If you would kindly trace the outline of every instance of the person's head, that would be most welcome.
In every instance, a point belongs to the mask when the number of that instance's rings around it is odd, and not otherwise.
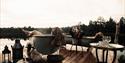
[[[95,34],[95,38],[101,38],[105,35],[101,32],[99,32]]]
[[[98,32],[100,36],[104,36],[102,32]]]
[[[103,36],[104,36],[102,32],[99,32],[95,34],[95,42],[102,41]]]
[[[58,27],[54,27],[56,28],[53,28],[51,32],[53,35],[62,34],[62,30]]]

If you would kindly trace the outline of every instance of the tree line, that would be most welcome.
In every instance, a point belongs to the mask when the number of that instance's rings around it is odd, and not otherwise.
[[[92,20],[89,21],[89,25],[85,25],[85,24],[80,25],[82,31],[84,32],[85,36],[93,36],[98,32],[102,32],[104,35],[111,36],[111,42],[114,42],[115,35],[116,29],[116,24],[117,24],[114,19],[110,17],[109,20],[105,20],[103,17],[99,17],[96,21],[92,21]],[[125,18],[123,17],[121,17],[119,23],[119,29],[118,40],[119,44],[125,45]],[[65,28],[61,28],[63,29],[65,33],[69,33],[67,32],[69,31],[71,27],[63,27]]]
[[[95,35],[95,33],[100,32],[102,32],[106,35],[114,34],[116,30],[116,23],[113,19],[113,18],[110,17],[109,20],[106,21],[103,17],[99,17],[96,21],[92,21],[92,20],[89,21],[89,25],[85,25],[85,24],[80,25],[81,29],[85,34],[85,35],[90,36]],[[120,24],[120,31],[118,31],[122,34],[124,34],[125,32],[125,18],[123,17],[122,16],[119,22]],[[71,27],[64,27],[62,28],[65,33],[69,33],[68,32]]]
[[[26,33],[23,32],[22,29],[30,31],[35,30],[35,28],[32,28],[30,25],[29,27],[17,28],[12,27],[8,28],[0,28],[0,38],[5,38],[12,39],[12,40],[17,38],[24,39],[25,40],[29,38]]]
[[[80,26],[82,31],[84,32],[85,36],[94,36],[97,32],[101,32],[105,34],[103,35],[107,35],[112,36],[112,41],[114,38],[114,37],[116,29],[116,23],[113,19],[113,18],[110,17],[109,20],[106,20],[102,17],[98,17],[97,20],[93,21],[91,20],[89,21],[89,25],[81,24]],[[12,39],[17,38],[28,39],[29,37],[21,30],[24,29],[29,31],[36,30],[41,31],[43,33],[47,33],[45,34],[51,33],[52,28],[51,27],[49,28],[34,28],[30,26],[29,27],[17,28],[12,27],[8,28],[0,28],[0,38],[8,38]],[[125,37],[125,18],[123,17],[122,16],[119,22],[120,26],[120,29],[119,33],[120,33],[119,35],[120,39],[123,39],[121,40],[125,39],[125,38],[122,37]],[[69,31],[72,26],[68,27],[64,27],[60,28],[62,29],[64,33],[69,34]]]

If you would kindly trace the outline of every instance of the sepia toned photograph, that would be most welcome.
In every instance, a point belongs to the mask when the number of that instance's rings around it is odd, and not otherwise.
[[[125,0],[0,0],[0,63],[125,63]]]

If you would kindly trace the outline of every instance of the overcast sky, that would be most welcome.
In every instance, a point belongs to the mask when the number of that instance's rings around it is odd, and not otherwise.
[[[78,24],[78,22],[79,22],[83,23],[87,25],[89,22],[89,20],[95,20],[100,16],[104,17],[106,19],[110,18],[108,17],[113,17],[117,22],[121,16],[125,16],[125,0],[0,0],[1,1],[0,4],[1,7],[0,12],[0,27],[22,27],[26,26],[39,27],[53,27],[57,26],[59,27],[66,26],[70,26]]]

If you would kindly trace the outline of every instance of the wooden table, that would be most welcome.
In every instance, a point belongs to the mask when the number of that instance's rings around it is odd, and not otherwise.
[[[124,46],[117,44],[111,44],[111,43],[107,45],[109,46],[101,46],[97,44],[99,43],[90,43],[90,46],[96,48],[96,55],[97,63],[109,63],[107,61],[108,57],[108,53],[109,49],[111,52],[112,50],[114,54],[112,55],[114,55],[112,63],[115,63],[116,58],[117,54],[118,49],[119,50],[123,50],[124,48]],[[99,61],[98,54],[98,49],[101,49],[103,52],[102,56],[104,57],[102,57],[103,61],[101,62]],[[104,55],[106,54],[106,56]],[[106,53],[105,52],[106,50]],[[106,58],[106,59],[105,60],[105,58]]]

